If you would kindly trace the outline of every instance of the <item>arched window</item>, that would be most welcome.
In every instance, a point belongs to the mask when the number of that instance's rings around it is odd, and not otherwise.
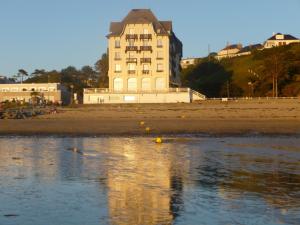
[[[123,89],[123,79],[119,78],[115,78],[113,84],[114,82],[114,91],[122,91]]]
[[[165,89],[165,85],[164,78],[156,78],[156,83],[155,81],[156,85],[156,90],[164,90]]]
[[[127,89],[128,87],[128,91],[137,91],[137,79],[135,78],[129,78],[127,82],[128,82]]]
[[[150,91],[151,89],[151,85],[150,78],[143,78],[142,81],[142,90],[145,91]]]

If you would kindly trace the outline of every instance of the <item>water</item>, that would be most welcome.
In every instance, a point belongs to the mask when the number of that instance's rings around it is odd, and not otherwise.
[[[149,224],[183,224],[187,225],[200,224],[300,224],[300,140],[296,137],[237,137],[215,138],[211,137],[171,138],[162,144],[155,144],[152,138],[141,137],[122,138],[118,137],[86,138],[38,138],[2,137],[0,141],[0,225],[33,225],[37,224],[50,225],[56,224],[73,225],[120,224],[124,225]]]

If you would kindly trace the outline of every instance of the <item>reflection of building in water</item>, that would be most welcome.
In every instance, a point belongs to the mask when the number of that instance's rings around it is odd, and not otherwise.
[[[169,155],[163,154],[159,151],[155,151],[155,149],[146,149],[143,143],[138,144],[129,142],[120,149],[115,149],[115,154],[120,154],[120,159],[115,161],[108,173],[108,204],[110,216],[112,224],[128,224],[132,225],[139,224],[171,224],[175,216],[178,215],[182,203],[181,198],[183,187],[182,178],[177,176],[176,171],[172,171],[172,161]],[[120,146],[114,143],[113,146]]]

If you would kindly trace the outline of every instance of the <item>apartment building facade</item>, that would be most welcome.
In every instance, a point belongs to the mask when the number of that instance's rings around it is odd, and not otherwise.
[[[182,44],[175,35],[172,29],[172,21],[158,21],[150,9],[132,9],[129,13],[121,22],[112,22],[110,26],[110,33],[108,36],[109,74],[109,90],[113,92],[147,92],[167,90],[171,86],[180,86],[180,62],[182,55]]]
[[[108,73],[109,81],[109,88],[105,89],[84,89],[84,104],[115,103],[166,103],[187,102],[191,102],[191,96],[194,96],[189,88],[181,88],[180,76],[181,68],[180,63],[182,56],[182,44],[173,31],[172,25],[172,21],[159,21],[150,9],[132,9],[122,21],[118,22],[112,22],[110,25],[110,32],[107,36],[108,40],[108,45],[109,67]],[[202,98],[201,94],[194,97]]]

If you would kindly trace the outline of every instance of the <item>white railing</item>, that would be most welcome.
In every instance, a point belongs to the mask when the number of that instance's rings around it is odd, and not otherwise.
[[[117,90],[111,91],[107,88],[86,88],[85,90],[84,88],[84,93],[88,94],[99,93],[117,93],[121,94],[123,93],[130,94],[128,93],[134,94],[151,93],[162,93],[173,92],[171,93],[178,92],[188,92],[191,90],[188,88],[170,88],[162,90],[148,90],[128,91],[123,90],[121,91],[115,91]]]

